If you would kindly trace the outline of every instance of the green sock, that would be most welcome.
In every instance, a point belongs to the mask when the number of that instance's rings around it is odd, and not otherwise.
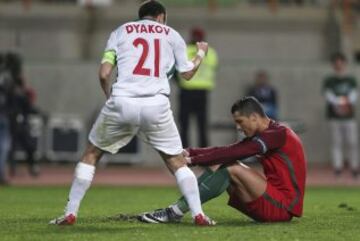
[[[206,168],[205,166],[204,171],[197,179],[198,183],[199,183],[203,182],[206,178],[213,174],[214,172],[211,168],[207,167]]]
[[[210,168],[207,168],[203,174],[198,178],[198,182],[200,195],[201,203],[204,203],[211,199],[215,198],[221,194],[225,191],[229,184],[229,173],[225,167],[219,169],[214,172],[212,172]],[[186,199],[182,196],[173,206],[179,208],[182,213],[186,213],[189,209]]]
[[[176,206],[179,208],[181,212],[185,213],[185,212],[189,211],[189,208],[186,200],[184,196],[183,196],[173,205]],[[209,167],[207,167],[203,170],[205,171],[197,178],[198,184],[199,185],[206,179],[214,173]]]

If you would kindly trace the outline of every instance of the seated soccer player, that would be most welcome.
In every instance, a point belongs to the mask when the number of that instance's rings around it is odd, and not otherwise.
[[[230,196],[227,204],[258,222],[276,222],[289,221],[294,217],[302,217],[306,170],[306,161],[302,144],[298,136],[289,128],[268,118],[259,102],[254,97],[246,97],[234,103],[231,109],[232,114],[237,128],[244,132],[246,139],[227,146],[200,148],[190,148],[185,151],[189,165],[205,166],[205,171],[198,179],[201,201],[204,203],[218,196],[226,190]],[[143,222],[156,223],[178,222],[189,209],[185,199],[181,197],[178,201],[167,208],[157,210],[139,215],[138,219]],[[258,157],[264,171],[263,174],[239,162],[239,160],[255,155]]]

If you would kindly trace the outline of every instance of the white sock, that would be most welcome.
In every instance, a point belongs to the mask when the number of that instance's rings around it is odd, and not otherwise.
[[[194,217],[199,214],[203,214],[199,193],[198,185],[196,175],[186,166],[179,168],[175,173],[176,180],[181,192],[185,198],[189,206],[189,208],[191,212],[192,217]]]
[[[77,216],[78,211],[80,206],[80,204],[87,191],[90,186],[94,176],[95,170],[95,166],[80,162],[76,166],[74,178],[70,191],[67,205],[65,209],[65,216],[72,214],[76,216]]]

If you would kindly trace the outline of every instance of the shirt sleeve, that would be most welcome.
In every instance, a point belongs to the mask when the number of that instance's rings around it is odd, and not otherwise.
[[[204,148],[187,148],[186,151],[188,151],[189,155],[191,156],[189,157],[200,155],[205,154],[209,152],[211,152],[219,148],[220,147],[206,147]]]
[[[269,151],[280,148],[285,144],[286,136],[286,131],[285,127],[280,127],[273,129],[269,129],[258,135],[250,139],[246,139],[240,142],[235,143],[231,145],[219,147],[213,149],[208,152],[197,155],[191,158],[191,163],[195,165],[205,165],[228,164],[232,162],[246,158],[254,155],[267,153]]]
[[[358,93],[357,95],[357,91],[358,90],[354,89],[351,91],[350,92],[348,96],[348,99],[351,104],[355,104],[357,99]]]
[[[173,49],[175,60],[175,64],[176,70],[180,73],[182,73],[190,71],[194,68],[194,66],[193,62],[188,60],[185,41],[183,39],[176,31],[174,31],[173,42]]]
[[[337,105],[341,102],[340,98],[335,95],[330,89],[329,89],[325,91],[325,97],[327,101],[328,102],[333,105]]]
[[[357,92],[357,83],[356,78],[352,77],[354,78],[351,78],[352,85],[352,89],[348,95],[349,102],[354,105],[357,100],[358,95]]]
[[[110,51],[116,51],[117,37],[117,31],[114,31],[111,33],[106,45],[105,52]]]

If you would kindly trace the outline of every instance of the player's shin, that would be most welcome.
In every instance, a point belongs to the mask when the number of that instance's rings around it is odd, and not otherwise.
[[[183,166],[176,170],[175,175],[177,182],[181,192],[185,198],[188,204],[191,211],[192,217],[194,217],[199,214],[203,214],[199,194],[199,190],[197,180],[195,175],[187,166]]]
[[[226,168],[221,168],[216,171],[212,173],[211,169],[206,169],[202,175],[198,178],[198,182],[200,195],[201,203],[204,203],[222,194],[226,190],[229,185],[230,181],[229,174]],[[181,197],[175,204],[171,205],[171,207],[177,215],[182,215],[189,211],[189,207],[187,202],[185,198]]]
[[[95,166],[91,165],[81,162],[79,162],[76,167],[75,172],[74,179],[70,190],[68,203],[65,209],[65,216],[72,214],[76,216],[80,206],[80,204],[87,191],[91,184],[95,171]]]

